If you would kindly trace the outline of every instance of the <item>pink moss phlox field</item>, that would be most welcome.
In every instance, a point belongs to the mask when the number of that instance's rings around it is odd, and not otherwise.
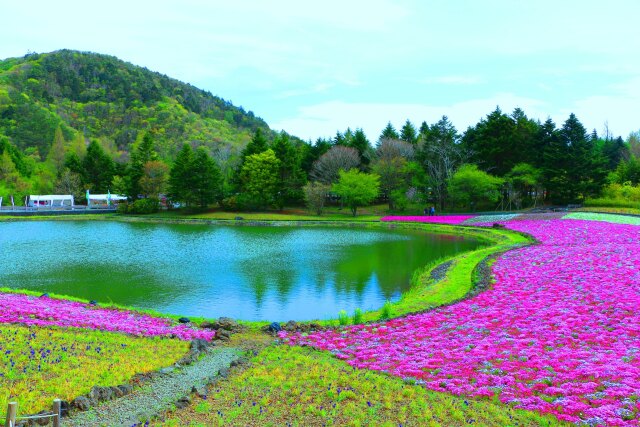
[[[640,408],[640,227],[591,221],[554,219],[542,221],[525,220],[506,222],[506,227],[534,235],[542,244],[517,249],[501,255],[492,267],[496,282],[489,290],[457,304],[379,324],[357,325],[342,330],[331,330],[309,334],[280,335],[286,342],[330,351],[354,367],[383,371],[402,377],[413,377],[432,390],[475,396],[497,396],[503,402],[522,408],[552,414],[563,420],[591,425],[638,426]]]
[[[387,222],[393,221],[402,222],[416,222],[423,223],[446,224],[456,225],[461,224],[465,221],[475,217],[471,215],[453,215],[451,216],[386,216],[381,218],[380,221]]]
[[[173,324],[172,320],[154,317],[129,311],[106,308],[100,308],[77,302],[54,299],[47,297],[36,297],[19,294],[0,293],[0,323],[18,323],[27,325],[46,326],[73,327],[120,332],[140,336],[169,336],[173,335],[183,340],[200,339],[211,340],[216,334],[212,331],[192,328],[184,324]]]

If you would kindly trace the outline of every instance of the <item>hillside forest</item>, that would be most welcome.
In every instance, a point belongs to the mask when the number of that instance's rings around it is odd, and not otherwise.
[[[355,215],[357,207],[376,202],[386,203],[391,211],[401,211],[416,205],[434,205],[440,210],[477,210],[518,209],[545,204],[579,203],[596,198],[640,203],[640,131],[625,137],[588,130],[573,113],[559,125],[548,119],[543,122],[529,118],[521,108],[505,113],[498,107],[468,129],[459,131],[445,115],[432,123],[415,124],[408,120],[397,128],[389,121],[379,136],[369,137],[359,128],[341,130],[332,137],[307,142],[283,132],[274,132],[252,112],[192,86],[105,55],[64,50],[0,61],[0,197],[13,197],[18,203],[28,194],[72,194],[82,201],[85,191],[128,195],[132,212],[156,209],[158,199],[166,200],[170,206],[207,207],[217,205],[228,210],[258,210],[306,205],[320,214],[325,202],[347,205]]]

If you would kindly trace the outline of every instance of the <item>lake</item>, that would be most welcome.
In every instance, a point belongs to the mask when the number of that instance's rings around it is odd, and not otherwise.
[[[413,271],[435,259],[475,248],[479,245],[476,241],[452,236],[431,234],[414,230],[392,230],[381,228],[296,227],[282,226],[219,226],[180,224],[148,224],[105,221],[25,221],[0,223],[0,286],[54,293],[188,316],[218,317],[225,316],[247,320],[308,320],[335,317],[342,308],[351,314],[357,307],[365,310],[379,308],[387,300],[397,299],[409,287]]]

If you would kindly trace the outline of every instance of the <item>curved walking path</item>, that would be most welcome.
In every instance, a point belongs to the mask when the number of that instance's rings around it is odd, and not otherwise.
[[[62,425],[78,427],[111,426],[133,426],[151,418],[168,407],[183,396],[190,394],[192,387],[205,385],[211,377],[216,376],[221,368],[228,367],[232,361],[239,358],[239,350],[234,348],[218,348],[210,350],[202,359],[168,374],[156,377],[151,380],[141,387],[136,389],[130,394],[112,401],[105,402],[95,408],[77,414],[64,420]]]
[[[414,378],[432,390],[475,396],[497,396],[501,401],[522,408],[556,415],[559,419],[588,425],[637,426],[640,413],[640,226],[570,219],[526,220],[517,219],[502,222],[509,228],[534,235],[542,244],[513,250],[499,257],[492,267],[496,282],[490,289],[474,297],[454,305],[380,324],[359,325],[340,330],[330,330],[308,334],[280,334],[289,344],[308,345],[331,352],[355,367],[388,372],[393,375]]]

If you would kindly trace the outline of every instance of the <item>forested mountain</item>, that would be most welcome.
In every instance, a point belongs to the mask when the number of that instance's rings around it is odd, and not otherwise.
[[[143,208],[157,208],[157,199],[166,197],[182,205],[204,207],[216,204],[230,210],[263,209],[307,204],[319,213],[325,201],[338,199],[355,214],[358,204],[386,201],[390,210],[401,211],[409,206],[436,205],[441,210],[516,209],[543,204],[577,203],[602,195],[609,199],[621,198],[640,203],[640,133],[632,133],[627,141],[608,133],[589,132],[573,113],[558,126],[550,119],[543,122],[529,118],[519,107],[509,114],[498,108],[460,133],[445,115],[435,123],[415,125],[408,120],[398,130],[389,122],[377,139],[371,141],[360,128],[338,131],[333,138],[318,138],[314,143],[271,131],[264,121],[224,100],[192,86],[105,55],[64,50],[0,61],[0,197],[22,201],[27,194],[75,194],[80,201],[86,192],[126,194],[132,204],[148,203]]]
[[[60,127],[66,146],[77,140],[97,139],[111,158],[127,160],[132,144],[141,132],[148,131],[153,135],[157,152],[161,159],[171,161],[184,143],[208,147],[210,152],[229,149],[237,151],[247,143],[256,129],[261,128],[270,134],[267,124],[254,114],[209,93],[156,72],[124,62],[112,56],[67,50],[44,54],[29,54],[24,57],[0,61],[0,139],[6,139],[24,153],[40,160],[46,159],[53,144],[56,130]]]

